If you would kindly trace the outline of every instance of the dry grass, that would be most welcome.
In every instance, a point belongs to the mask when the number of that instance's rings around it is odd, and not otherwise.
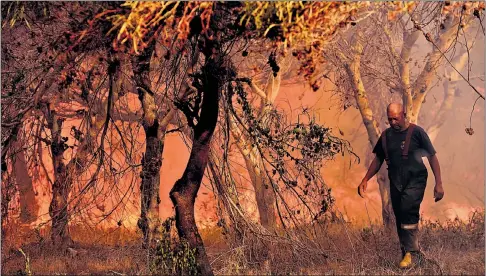
[[[223,236],[218,228],[202,230],[202,235],[215,273],[220,275],[239,274],[251,275],[274,274],[325,275],[329,274],[388,275],[485,275],[484,230],[484,212],[473,214],[470,220],[466,222],[456,220],[443,223],[422,221],[421,232],[421,246],[427,260],[419,266],[406,270],[399,270],[397,266],[400,256],[399,245],[394,233],[391,237],[379,226],[359,228],[353,225],[340,223],[323,226],[309,227],[292,231],[290,237],[277,239],[263,239],[250,235],[231,243],[231,237]],[[47,240],[40,240],[47,235],[48,228],[36,235],[31,229],[12,224],[7,231],[7,239],[2,241],[2,275],[13,274],[25,271],[25,259],[17,248],[21,248],[30,258],[30,266],[33,274],[104,274],[115,275],[119,273],[131,275],[143,275],[148,273],[149,264],[146,251],[139,246],[140,234],[123,228],[106,230],[71,227],[71,233],[75,241],[75,253],[67,249],[55,249]]]
[[[17,248],[21,248],[30,258],[30,264],[33,274],[41,275],[66,274],[70,275],[108,274],[116,275],[111,271],[127,274],[145,274],[146,252],[139,247],[136,242],[140,240],[140,234],[123,228],[105,229],[89,228],[81,226],[71,226],[69,230],[75,242],[70,248],[55,248],[49,240],[49,227],[36,231],[21,225],[9,225],[6,231],[6,239],[2,239],[2,274],[16,274],[25,268],[25,260]]]

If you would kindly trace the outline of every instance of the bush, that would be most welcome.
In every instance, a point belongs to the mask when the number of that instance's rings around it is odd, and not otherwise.
[[[150,272],[154,274],[173,275],[193,275],[197,274],[196,257],[196,249],[191,248],[187,241],[171,236],[171,231],[174,218],[169,218],[161,224],[161,238],[156,240],[150,265]]]

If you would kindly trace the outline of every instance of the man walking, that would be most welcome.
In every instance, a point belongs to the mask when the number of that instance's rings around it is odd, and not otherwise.
[[[387,116],[391,127],[384,131],[373,149],[375,157],[358,188],[358,194],[363,198],[367,187],[367,183],[379,170],[385,159],[388,166],[388,176],[390,180],[390,193],[392,205],[396,220],[397,231],[403,258],[399,265],[402,268],[410,267],[412,263],[412,253],[415,257],[419,253],[418,236],[418,226],[420,205],[423,199],[427,181],[428,173],[422,159],[423,155],[427,157],[435,177],[434,197],[436,202],[442,199],[444,195],[439,164],[434,147],[425,131],[420,127],[406,121],[402,104],[392,103],[387,108]]]

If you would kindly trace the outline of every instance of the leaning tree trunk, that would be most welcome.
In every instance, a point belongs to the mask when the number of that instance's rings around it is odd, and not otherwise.
[[[274,188],[270,182],[268,176],[265,171],[264,162],[258,149],[252,145],[251,138],[244,134],[238,125],[236,119],[232,116],[230,119],[232,134],[236,141],[237,146],[245,161],[246,167],[250,177],[251,182],[255,191],[255,197],[260,218],[260,222],[262,226],[271,232],[275,231],[276,223],[276,200]],[[268,115],[272,109],[275,100],[279,92],[280,88],[282,75],[290,69],[290,59],[286,58],[281,65],[280,63],[281,68],[277,75],[270,74],[267,82],[267,86],[264,91],[251,81],[248,83],[252,91],[261,98],[261,106],[257,115],[262,124],[262,128],[267,128],[269,124]]]
[[[451,110],[456,96],[457,86],[460,80],[460,76],[455,70],[451,69],[451,71],[448,75],[448,79],[443,81],[444,97],[443,101],[435,117],[428,126],[427,131],[429,137],[432,142],[434,142],[438,135],[442,126],[446,123],[447,117]],[[468,60],[468,56],[466,51],[465,51],[452,60],[452,64],[458,71],[462,71]]]
[[[375,119],[374,119],[372,110],[369,104],[366,92],[360,73],[360,60],[363,48],[358,38],[356,38],[353,47],[355,51],[354,55],[350,63],[345,64],[346,71],[352,81],[353,88],[355,93],[355,98],[366,129],[371,147],[375,146],[380,136],[380,130]],[[383,223],[386,229],[392,231],[395,227],[393,211],[391,203],[390,190],[390,185],[386,170],[383,165],[377,176],[382,203],[382,211]]]
[[[274,230],[276,224],[275,207],[275,196],[273,190],[274,189],[267,184],[268,180],[265,175],[264,172],[263,162],[259,159],[257,150],[250,144],[249,139],[244,136],[237,124],[235,119],[232,117],[231,124],[231,131],[236,141],[236,144],[245,161],[246,168],[249,174],[252,185],[255,190],[255,197],[260,218],[261,225],[270,231]]]
[[[207,166],[210,148],[211,139],[217,123],[219,108],[219,101],[221,84],[217,76],[221,74],[222,70],[213,58],[210,58],[211,54],[206,54],[207,64],[202,68],[203,80],[203,98],[201,108],[201,113],[197,124],[194,128],[194,135],[192,148],[188,163],[182,177],[175,184],[170,193],[171,199],[175,207],[176,215],[176,226],[181,239],[187,240],[191,248],[196,248],[197,272],[206,275],[213,275],[212,271],[204,246],[203,242],[197,228],[194,212],[195,199],[199,190],[206,166]]]
[[[433,50],[428,55],[427,61],[423,69],[417,77],[413,85],[413,92],[412,113],[410,117],[410,122],[417,124],[418,118],[422,105],[425,101],[425,97],[430,89],[432,82],[435,78],[436,70],[442,63],[444,59],[442,54],[445,52],[451,47],[456,40],[458,30],[457,25],[461,19],[450,16],[445,19],[444,27],[440,32],[439,36],[435,40]],[[466,30],[471,26],[470,21],[465,21],[460,24],[463,24],[462,31],[466,32]]]

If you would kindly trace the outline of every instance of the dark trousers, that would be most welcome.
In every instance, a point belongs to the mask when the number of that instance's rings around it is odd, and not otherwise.
[[[401,169],[396,171],[389,171],[391,200],[393,209],[396,219],[396,224],[398,236],[400,241],[400,245],[403,255],[407,252],[415,252],[419,251],[418,238],[418,224],[420,217],[420,205],[423,199],[428,176],[426,170],[414,173]]]

